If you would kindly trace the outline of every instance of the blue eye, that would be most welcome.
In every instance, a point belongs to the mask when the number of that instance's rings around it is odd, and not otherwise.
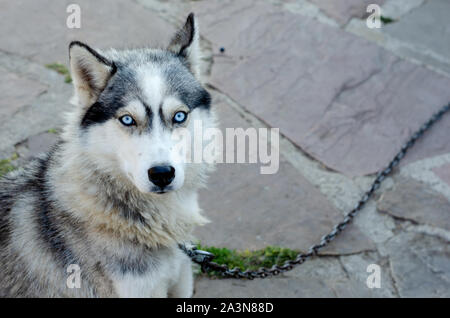
[[[187,116],[187,113],[183,111],[180,111],[176,113],[175,114],[173,118],[173,122],[176,123],[182,123],[186,120]]]
[[[136,125],[136,123],[134,119],[130,116],[129,115],[125,115],[119,118],[119,119],[122,124],[126,126],[129,126]]]

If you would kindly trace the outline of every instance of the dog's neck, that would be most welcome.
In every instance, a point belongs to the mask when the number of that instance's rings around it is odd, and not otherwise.
[[[208,221],[201,216],[197,201],[196,190],[182,189],[161,195],[157,194],[143,194],[126,179],[103,172],[91,162],[81,153],[76,153],[70,143],[63,143],[54,154],[54,159],[59,161],[51,171],[51,176],[56,187],[54,188],[55,196],[62,208],[69,212],[79,219],[85,221],[91,230],[106,237],[136,241],[151,247],[172,246],[177,243],[189,239],[194,226],[203,224]]]

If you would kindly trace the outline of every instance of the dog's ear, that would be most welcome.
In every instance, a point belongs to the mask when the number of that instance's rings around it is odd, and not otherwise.
[[[200,57],[199,35],[199,31],[198,24],[195,18],[193,13],[190,13],[183,27],[175,33],[169,45],[168,50],[185,58],[189,65],[189,67],[193,74],[198,78],[200,78]]]
[[[70,42],[69,51],[71,74],[75,89],[76,99],[84,106],[88,106],[94,102],[105,87],[109,79],[116,72],[116,65],[85,44],[77,41]]]

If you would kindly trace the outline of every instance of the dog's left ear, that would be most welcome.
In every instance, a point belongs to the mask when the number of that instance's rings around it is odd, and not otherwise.
[[[71,73],[75,89],[75,93],[79,103],[83,106],[89,106],[95,101],[106,86],[107,82],[116,71],[116,67],[113,62],[110,61],[99,53],[85,44],[77,41],[75,41],[70,43],[69,50]]]
[[[200,78],[200,62],[201,54],[200,50],[199,41],[199,33],[198,24],[195,18],[193,13],[190,13],[183,27],[175,33],[168,47],[168,50],[185,58],[189,65],[189,67],[193,74],[198,78]]]

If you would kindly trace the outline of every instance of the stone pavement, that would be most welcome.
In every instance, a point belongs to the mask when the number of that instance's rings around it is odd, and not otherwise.
[[[45,64],[59,62],[67,64],[67,43],[74,38],[99,47],[162,45],[190,11],[195,11],[200,22],[203,47],[206,51],[204,72],[221,119],[221,127],[278,127],[281,133],[279,173],[272,175],[260,175],[258,165],[220,165],[200,197],[201,205],[212,222],[196,232],[204,244],[241,249],[258,249],[270,244],[301,250],[316,242],[350,209],[369,186],[375,172],[386,164],[409,135],[438,108],[450,101],[450,2],[443,0],[399,0],[369,1],[302,0],[179,1],[147,0],[77,1],[82,11],[82,28],[70,31],[65,25],[67,5],[73,1],[0,1],[0,107],[3,122],[0,128],[0,159],[10,158],[14,152],[20,156],[12,164],[20,165],[36,154],[47,149],[55,140],[73,88],[59,74],[46,68]],[[253,281],[220,280],[201,277],[196,280],[196,297],[450,297],[450,281],[450,119],[448,115],[410,152],[402,165],[384,184],[376,196],[341,236],[316,258],[279,277]],[[367,3],[380,3],[383,17],[395,20],[379,29],[368,29],[365,21]],[[366,284],[368,264],[378,264],[381,268],[381,288],[369,289]]]

